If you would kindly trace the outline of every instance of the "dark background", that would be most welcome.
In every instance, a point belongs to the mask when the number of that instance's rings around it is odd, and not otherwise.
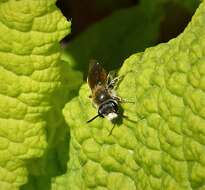
[[[137,0],[103,0],[105,1],[99,0],[58,0],[57,5],[61,10],[64,15],[68,20],[72,19],[72,34],[68,36],[64,39],[64,42],[67,42],[72,39],[78,36],[81,32],[85,31],[88,27],[97,22],[110,15],[115,11],[138,5],[139,1]],[[185,7],[182,6],[171,0],[166,2],[164,8],[166,12],[165,18],[163,20],[161,24],[160,34],[159,36],[158,43],[167,41],[175,37],[183,31],[187,24],[191,19],[195,9],[193,6],[193,10],[189,10]]]
[[[139,52],[143,52],[146,48],[154,46],[160,43],[169,41],[179,35],[184,29],[186,27],[199,4],[200,0],[128,0],[58,0],[57,5],[61,10],[63,14],[67,19],[72,21],[71,29],[71,33],[62,40],[62,60],[66,61],[72,68],[82,72],[85,80],[86,80],[90,59],[96,59],[107,71],[118,70],[129,56]]]

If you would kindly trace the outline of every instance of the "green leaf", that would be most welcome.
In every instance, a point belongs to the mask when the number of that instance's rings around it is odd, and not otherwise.
[[[174,1],[180,5],[184,7],[191,12],[193,12],[198,6],[200,2],[200,0],[183,0],[185,1],[177,0],[172,0]]]
[[[70,158],[68,165],[67,173],[63,175],[53,179],[52,190],[63,190],[67,189],[78,190],[85,189],[112,190],[157,189],[176,190],[200,189],[204,189],[205,183],[205,159],[204,155],[205,149],[205,55],[204,49],[205,45],[205,2],[203,2],[197,10],[192,20],[182,34],[166,43],[160,44],[154,47],[146,49],[145,52],[135,54],[128,58],[123,65],[118,74],[124,75],[124,79],[120,84],[117,92],[122,98],[134,101],[134,104],[121,104],[124,112],[128,119],[122,117],[122,124],[115,127],[111,136],[107,136],[113,126],[107,119],[99,118],[92,122],[86,125],[86,121],[96,114],[97,110],[93,107],[89,98],[90,90],[86,84],[81,87],[79,95],[66,105],[63,112],[71,131],[70,152]]]
[[[125,59],[130,55],[139,51],[142,51],[146,48],[153,45],[157,42],[158,38],[159,30],[160,23],[163,15],[162,6],[164,4],[164,0],[158,0],[154,2],[149,0],[147,3],[142,2],[139,6],[136,6],[118,11],[114,13],[110,16],[99,22],[80,35],[75,39],[69,43],[68,47],[64,50],[63,59],[66,60],[72,60],[71,65],[75,68],[86,71],[90,59],[96,59],[103,63],[105,67],[111,69],[115,69],[121,65]]]
[[[58,42],[70,31],[70,25],[55,6],[55,0],[23,0],[19,1],[9,0],[1,0],[0,3],[0,86],[0,189],[5,190],[13,190],[18,189],[22,184],[26,183],[28,173],[26,166],[29,160],[42,156],[47,146],[46,131],[51,126],[48,118],[58,101],[65,97],[59,97],[65,89],[64,82],[66,79],[62,74],[63,64],[60,60],[60,47]],[[56,115],[57,122],[60,116]],[[62,106],[62,100],[59,105]]]
[[[66,172],[67,162],[68,159],[69,135],[68,129],[63,117],[62,113],[62,109],[67,101],[68,101],[75,96],[79,87],[82,82],[82,74],[68,67],[68,63],[64,62],[61,66],[61,71],[60,75],[62,79],[61,87],[52,95],[51,100],[53,106],[47,114],[46,116],[47,126],[47,138],[48,146],[44,153],[44,155],[40,158],[33,159],[29,161],[27,165],[29,170],[29,182],[22,187],[21,190],[44,189],[50,189],[51,177],[59,175]]]

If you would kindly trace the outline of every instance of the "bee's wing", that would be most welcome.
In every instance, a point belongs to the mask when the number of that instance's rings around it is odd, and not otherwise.
[[[91,60],[90,62],[88,74],[87,81],[91,89],[91,90],[95,88],[95,86],[99,85],[100,84],[105,85],[107,80],[107,74],[103,67],[96,61],[95,60]]]

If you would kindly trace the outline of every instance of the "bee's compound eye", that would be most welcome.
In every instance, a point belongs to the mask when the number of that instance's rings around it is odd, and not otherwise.
[[[104,115],[105,109],[103,105],[101,106],[100,106],[98,110],[98,114],[100,117],[104,117]]]
[[[118,107],[117,102],[116,104],[113,100],[111,103],[112,103],[112,106],[116,113],[118,112]]]

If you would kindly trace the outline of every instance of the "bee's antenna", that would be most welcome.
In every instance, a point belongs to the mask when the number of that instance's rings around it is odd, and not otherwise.
[[[99,116],[101,116],[99,114],[95,116],[94,117],[87,121],[87,123],[90,123],[91,122]]]

